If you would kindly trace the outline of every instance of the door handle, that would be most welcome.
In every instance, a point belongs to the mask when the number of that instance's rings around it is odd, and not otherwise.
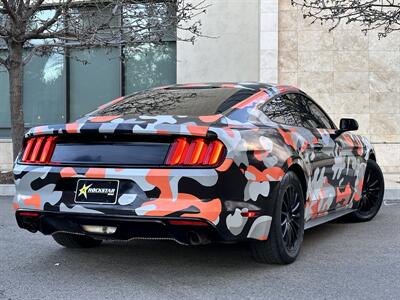
[[[318,142],[319,143],[314,143],[313,146],[314,150],[317,150],[318,151],[323,149],[324,145],[322,143]]]

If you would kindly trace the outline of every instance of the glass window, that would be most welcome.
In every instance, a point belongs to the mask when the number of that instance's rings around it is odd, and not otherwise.
[[[308,99],[299,94],[290,94],[286,95],[288,96],[293,104],[293,115],[298,125],[299,126],[307,128],[320,128],[321,124],[319,120],[314,117],[310,111],[309,102],[308,104]]]
[[[294,94],[285,94],[269,101],[263,110],[272,121],[292,126],[296,126],[308,128],[327,128],[332,129],[334,128],[333,124],[323,111],[310,99],[303,95],[292,93]]]
[[[297,94],[291,94],[292,100],[296,108],[294,111],[294,115],[298,124],[303,127],[310,128],[331,128],[328,120],[326,125],[320,117],[322,112],[318,108],[311,100],[303,95]],[[317,109],[319,112],[321,113],[317,113]]]
[[[315,118],[319,120],[319,125],[324,127],[320,127],[320,128],[333,129],[334,127],[332,123],[333,123],[325,113],[313,102],[309,99],[305,98],[308,100],[308,105],[310,109],[310,112]]]
[[[297,108],[293,101],[294,97],[293,94],[288,94],[279,96],[270,100],[264,108],[263,110],[266,115],[274,122],[291,126],[300,126],[295,116]]]
[[[93,114],[101,116],[118,115],[185,115],[192,116],[211,115],[216,113],[220,105],[225,102],[229,102],[231,97],[235,96],[239,89],[229,88],[177,88],[173,89],[149,90],[136,93],[127,97],[123,100]]]
[[[24,68],[24,82],[23,86],[24,108],[25,123],[29,127],[37,125],[56,123],[61,123],[65,122],[65,81],[64,58],[62,54],[52,54],[52,55],[40,57],[34,55]]]
[[[0,127],[10,127],[10,115],[9,96],[9,88],[8,73],[6,69],[2,66],[0,66]]]
[[[222,103],[221,104],[218,108],[217,113],[222,113],[230,108],[246,99],[251,97],[253,95],[259,91],[256,89],[240,89],[228,99]],[[232,115],[234,115],[236,111],[233,111],[229,116],[230,118],[235,119]]]
[[[125,65],[125,90],[126,94],[157,86],[167,85],[176,83],[176,42],[167,42],[160,44],[143,44],[134,48],[132,47],[124,49]]]
[[[115,48],[109,49],[100,48],[89,50],[77,50],[71,51],[70,68],[70,119],[74,120],[87,113],[94,110],[101,105],[113,99],[117,98],[120,94],[120,62],[119,49]]]

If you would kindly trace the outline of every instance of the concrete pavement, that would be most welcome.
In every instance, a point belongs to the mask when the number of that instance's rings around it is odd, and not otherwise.
[[[15,223],[10,197],[0,197],[0,299],[155,299],[249,299],[253,298],[266,299],[399,299],[400,257],[400,201],[392,201],[389,206],[384,206],[376,218],[369,223],[349,224],[339,222],[326,224],[306,232],[302,253],[294,264],[287,266],[272,266],[258,264],[252,261],[246,244],[232,245],[215,244],[201,247],[184,247],[171,242],[134,241],[129,243],[119,242],[107,242],[97,249],[63,249],[54,242],[51,237],[35,234],[19,229]]]

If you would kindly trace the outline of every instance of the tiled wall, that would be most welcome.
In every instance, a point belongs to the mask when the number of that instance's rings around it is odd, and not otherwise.
[[[12,145],[10,140],[4,140],[0,139],[0,171],[7,170],[11,170],[12,166]]]
[[[182,41],[178,41],[177,46],[177,83],[200,82],[231,81],[244,81],[253,80],[255,81],[259,79],[259,56],[258,54],[260,46],[259,31],[260,26],[259,22],[260,2],[266,0],[207,0],[206,3],[212,5],[207,8],[206,14],[199,15],[202,25],[202,34],[211,38],[202,37],[197,38],[194,44]],[[191,35],[186,32],[178,30],[178,37],[190,37]],[[198,3],[202,0],[189,0],[188,2]],[[275,71],[277,75],[277,66],[275,66]],[[275,40],[277,41],[277,31]],[[276,6],[276,15],[278,10]]]
[[[278,20],[279,7],[278,0],[260,0],[260,70],[260,82],[278,82]]]
[[[357,25],[349,25],[343,24],[332,32],[327,32],[329,27],[318,24],[310,25],[310,20],[304,20],[299,9],[292,7],[289,0],[281,0],[279,4],[279,53],[278,63],[279,67],[278,82],[298,86],[320,103],[337,123],[341,117],[353,117],[359,121],[361,134],[368,136],[375,145],[379,161],[385,172],[400,172],[400,36],[400,32],[391,33],[387,38],[378,40],[376,33],[371,33],[365,36]]]

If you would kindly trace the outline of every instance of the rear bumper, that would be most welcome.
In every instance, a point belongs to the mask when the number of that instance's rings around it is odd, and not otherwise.
[[[132,237],[153,237],[152,226],[158,227],[157,233],[162,231],[162,236],[177,236],[176,228],[166,221],[170,219],[185,220],[199,220],[206,223],[214,240],[239,241],[250,239],[265,240],[268,236],[273,210],[277,182],[258,182],[248,181],[240,169],[234,166],[226,171],[214,169],[131,169],[89,168],[24,165],[16,164],[14,170],[16,181],[16,195],[14,199],[14,206],[17,211],[34,211],[40,213],[40,220],[35,220],[34,229],[49,235],[57,231],[65,231],[83,234],[81,224],[76,220],[86,218],[86,225],[96,225],[89,222],[96,221],[108,226],[107,222],[119,220],[125,224],[115,237],[117,239],[128,239]],[[77,193],[77,182],[82,179],[119,180],[118,198],[116,204],[77,203],[75,197]],[[248,218],[245,214],[250,211],[256,212],[256,216]],[[178,227],[179,231],[188,232],[191,228]],[[22,227],[29,230],[30,223],[26,221]],[[268,197],[264,192],[269,190]]]
[[[38,231],[46,235],[53,235],[61,232],[66,233],[90,236],[99,239],[120,240],[143,239],[158,239],[173,240],[182,244],[193,244],[193,236],[202,237],[202,241],[197,242],[200,244],[208,242],[227,241],[226,237],[211,223],[205,220],[194,218],[190,218],[180,219],[167,217],[163,218],[120,216],[101,216],[86,214],[82,214],[36,211],[16,210],[16,219],[19,227],[34,232]],[[116,227],[116,231],[110,234],[85,231],[84,226],[87,225],[106,227]]]

